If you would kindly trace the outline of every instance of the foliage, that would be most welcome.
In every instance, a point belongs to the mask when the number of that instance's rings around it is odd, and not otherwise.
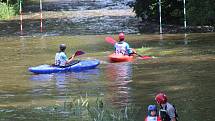
[[[183,19],[181,19],[183,15],[183,3],[182,1],[174,0],[161,0],[162,10],[162,18],[164,23],[171,23],[178,24],[183,22]],[[159,5],[158,0],[136,0],[136,2],[134,6],[134,9],[138,17],[140,17],[144,20],[156,22],[160,21],[159,20]]]
[[[214,0],[186,0],[187,17],[186,15],[186,17],[188,21],[188,25],[215,25],[215,4]],[[163,24],[178,24],[182,25],[183,23],[184,18],[183,11],[183,0],[161,0],[162,10],[162,20]],[[134,11],[136,12],[137,16],[142,18],[143,20],[152,21],[158,22],[159,21],[158,0],[136,0],[134,7]]]
[[[17,0],[0,0],[0,19],[7,19],[11,16],[13,16],[17,14],[18,14],[19,8],[19,1]]]
[[[9,119],[13,121],[20,120],[24,120],[28,121],[32,120],[43,121],[92,121],[136,121],[137,119],[137,114],[140,112],[138,111],[142,108],[132,105],[128,105],[123,107],[117,108],[104,103],[103,100],[102,100],[98,98],[89,100],[87,96],[83,97],[79,96],[81,97],[71,97],[64,101],[60,103],[56,103],[55,105],[44,106],[40,107],[22,107],[24,106],[18,107],[11,107],[6,109],[2,109],[0,110],[4,110],[0,112],[1,120],[7,120]]]
[[[94,102],[92,102],[90,103],[87,97],[84,98],[82,97],[78,98],[70,99],[69,100],[64,102],[64,109],[68,110],[74,114],[75,114],[75,116],[80,118],[81,119],[85,118],[84,119],[88,118],[91,121],[91,120],[96,121],[135,121],[135,115],[133,115],[137,112],[138,108],[134,108],[134,106],[126,106],[125,108],[117,110],[115,110],[108,105],[105,104],[101,99],[97,98],[98,99]]]
[[[214,0],[197,0],[199,1],[193,0],[189,0],[189,2],[187,6],[188,17],[187,17],[189,24],[194,25],[214,25],[215,27],[215,4]]]
[[[98,105],[91,107],[88,108],[89,115],[93,121],[135,121],[135,113],[136,113],[138,109],[133,106],[126,106],[125,108],[117,110],[112,109],[108,106],[104,104],[102,100],[97,100],[96,103]]]
[[[18,0],[0,0],[0,2],[12,4],[15,4],[19,2]]]
[[[15,10],[14,10],[13,6],[9,6],[5,4],[7,3],[0,3],[0,19],[4,19],[9,18],[9,17],[14,15],[15,14]]]

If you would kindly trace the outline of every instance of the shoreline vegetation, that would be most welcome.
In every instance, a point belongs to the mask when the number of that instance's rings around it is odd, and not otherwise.
[[[17,115],[21,114],[24,115],[29,115],[34,117],[29,117],[25,120],[31,119],[32,120],[37,119],[40,117],[39,119],[48,120],[61,120],[66,118],[68,120],[75,121],[79,120],[84,121],[135,121],[136,112],[146,112],[141,108],[134,105],[127,105],[123,107],[119,108],[120,107],[111,107],[107,104],[101,99],[97,98],[93,99],[89,99],[87,96],[85,97],[80,96],[80,97],[71,98],[71,97],[67,99],[61,103],[57,103],[54,105],[38,107],[37,107],[11,107],[4,110],[12,110],[14,111],[11,112],[16,112]],[[5,113],[1,113],[1,119],[8,119],[9,116]],[[10,116],[10,119],[16,119],[16,117]],[[13,110],[14,109],[12,108],[16,108],[16,110]]]
[[[151,21],[149,20],[151,16],[152,15],[143,15],[148,19],[146,19],[142,16],[143,12],[139,11],[139,9],[137,5],[138,2],[139,4],[139,0],[135,0],[137,1],[134,3],[127,3],[133,10],[136,14],[137,18],[141,18],[135,22],[135,27],[137,27],[139,31],[140,34],[144,33],[148,34],[150,33],[159,34],[159,22],[155,21],[152,21],[154,20],[153,17],[156,17],[153,14]],[[164,20],[163,24],[162,25],[163,30],[163,34],[167,34],[184,33],[198,33],[215,32],[215,27],[212,25],[189,25],[189,22],[186,28],[181,24],[173,24],[169,23]],[[0,22],[6,22],[11,23],[11,21],[14,21],[14,16],[18,15],[19,13],[19,0],[0,0]],[[25,1],[24,3],[25,5],[29,5],[37,3],[39,1],[31,0],[29,1]],[[169,0],[164,0],[164,2],[165,2]],[[3,30],[6,31],[8,30]],[[209,1],[211,0],[207,0]]]
[[[0,0],[0,21],[3,20],[11,20],[14,16],[18,15],[20,6],[20,1],[22,5],[22,0],[21,1],[15,0]]]
[[[17,13],[16,9],[16,5],[8,5],[5,3],[1,3],[0,1],[0,20],[9,20],[10,18],[11,17],[16,15]]]

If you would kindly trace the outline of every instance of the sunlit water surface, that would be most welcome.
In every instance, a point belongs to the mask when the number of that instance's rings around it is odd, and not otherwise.
[[[139,109],[136,113],[135,117],[137,121],[142,121],[146,113],[147,105],[155,103],[154,97],[157,92],[162,91],[167,93],[169,101],[176,105],[181,121],[198,121],[202,120],[211,121],[215,120],[213,115],[215,104],[214,88],[215,84],[214,79],[215,52],[214,33],[208,34],[189,34],[185,39],[183,34],[179,35],[165,35],[161,37],[158,35],[128,35],[127,38],[132,47],[136,48],[141,55],[147,54],[157,57],[150,60],[141,60],[137,58],[132,62],[128,63],[109,63],[107,56],[114,50],[112,46],[104,41],[106,35],[96,36],[56,36],[20,37],[16,36],[12,37],[0,37],[0,67],[0,114],[1,120],[67,120],[68,116],[62,117],[52,114],[50,110],[38,110],[42,107],[52,106],[57,104],[61,104],[70,97],[84,96],[87,94],[90,100],[92,99],[101,98],[105,103],[118,109],[130,104],[135,104]],[[42,64],[52,64],[54,60],[54,56],[60,43],[65,43],[67,46],[67,55],[69,56],[77,50],[82,50],[87,53],[75,59],[98,59],[102,62],[96,69],[84,71],[79,73],[64,73],[37,75],[28,72],[28,67],[35,66]]]

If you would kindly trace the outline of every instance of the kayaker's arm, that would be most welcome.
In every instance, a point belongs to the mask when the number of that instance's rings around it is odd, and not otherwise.
[[[74,59],[75,55],[74,53],[67,61],[66,64],[68,64]]]
[[[135,54],[136,52],[132,47],[131,49],[128,43],[126,43],[126,50],[128,53],[128,55]]]

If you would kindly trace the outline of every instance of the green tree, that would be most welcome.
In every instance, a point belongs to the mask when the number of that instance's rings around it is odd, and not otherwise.
[[[189,0],[187,7],[187,13],[188,11],[187,17],[189,25],[213,25],[214,27],[215,23],[215,1],[213,0],[197,0],[199,1],[193,0]]]
[[[183,1],[175,0],[161,0],[162,10],[162,19],[164,23],[177,24],[183,23]],[[134,8],[135,13],[136,11],[137,16],[142,18],[143,20],[154,21],[159,21],[159,15],[158,6],[159,8],[158,0],[136,0]]]
[[[6,3],[13,4],[11,5],[18,3],[20,1],[18,0],[1,0],[1,2]]]
[[[7,19],[11,16],[13,16],[18,13],[19,9],[19,0],[0,0],[0,19]]]
[[[188,25],[211,25],[215,26],[215,1],[213,0],[186,0],[186,4],[187,14]],[[178,24],[182,25],[183,23],[184,18],[183,13],[183,0],[161,0],[162,10],[162,20],[164,24]],[[159,21],[158,1],[159,0],[136,0],[134,7],[134,11],[136,12],[137,16],[143,18],[143,20],[152,21]]]

